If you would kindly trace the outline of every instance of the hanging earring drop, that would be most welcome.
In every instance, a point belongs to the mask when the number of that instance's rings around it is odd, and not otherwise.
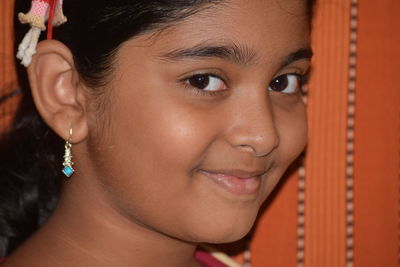
[[[72,155],[71,151],[72,143],[71,145],[72,132],[72,128],[70,128],[70,136],[68,141],[66,141],[65,146],[64,160],[63,164],[64,168],[63,167],[62,171],[68,178],[72,176],[72,175],[75,171],[72,166],[74,164],[72,160]]]

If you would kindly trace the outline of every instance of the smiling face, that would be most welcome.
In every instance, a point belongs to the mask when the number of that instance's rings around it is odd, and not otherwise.
[[[185,241],[204,242],[227,242],[239,239],[249,231],[263,202],[273,189],[288,166],[304,148],[306,141],[306,114],[299,89],[302,79],[309,67],[309,28],[305,1],[291,0],[234,0],[222,3],[210,9],[206,9],[156,34],[147,34],[132,39],[123,44],[118,53],[113,78],[105,95],[107,102],[105,109],[101,114],[89,111],[89,137],[84,144],[86,151],[75,155],[78,171],[98,181],[97,185],[113,206],[133,222],[147,228]],[[101,116],[102,123],[98,123],[96,116]]]

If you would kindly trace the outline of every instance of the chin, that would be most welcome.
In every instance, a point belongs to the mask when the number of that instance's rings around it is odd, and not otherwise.
[[[193,234],[191,239],[198,243],[208,243],[215,244],[228,243],[236,241],[241,239],[248,234],[248,233],[252,228],[255,222],[258,213],[250,214],[245,214],[232,216],[228,216],[227,212],[222,212],[218,214],[223,216],[215,216],[214,218],[208,217],[208,221],[203,219],[198,221],[191,230]]]
[[[220,244],[225,243],[229,243],[237,241],[241,239],[246,236],[251,229],[253,225],[253,222],[246,225],[236,225],[232,227],[226,227],[222,229],[217,229],[214,231],[210,231],[205,235],[202,238],[202,243]]]

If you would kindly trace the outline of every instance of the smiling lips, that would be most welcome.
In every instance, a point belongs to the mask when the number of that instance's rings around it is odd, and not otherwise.
[[[239,170],[224,170],[212,171],[200,170],[199,172],[203,174],[215,182],[215,183],[231,193],[239,195],[248,195],[257,193],[260,187],[261,183],[261,176],[267,171],[260,171],[250,172]]]

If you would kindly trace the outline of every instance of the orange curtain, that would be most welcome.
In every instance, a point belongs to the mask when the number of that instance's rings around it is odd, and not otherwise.
[[[400,0],[369,1],[365,0],[318,0],[315,12],[313,39],[315,54],[312,79],[308,88],[307,100],[309,119],[309,143],[302,166],[295,166],[295,173],[285,181],[272,201],[267,205],[255,228],[251,245],[252,266],[307,267],[394,267],[399,265],[400,185],[400,83],[397,79],[400,57]],[[17,87],[16,78],[13,68],[14,54],[12,47],[12,28],[13,0],[0,0],[0,98]],[[16,103],[11,96],[0,108],[0,125],[4,130],[12,116]]]

